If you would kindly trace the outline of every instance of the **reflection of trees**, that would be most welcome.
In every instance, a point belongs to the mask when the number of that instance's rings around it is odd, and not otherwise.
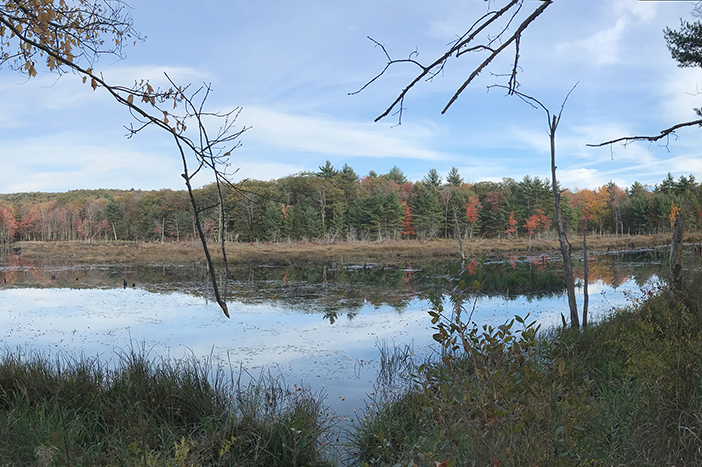
[[[324,320],[329,320],[330,324],[334,324],[341,314],[344,314],[334,310],[325,310],[323,317]],[[346,316],[349,321],[355,318],[358,314],[358,310],[346,311]]]
[[[663,266],[662,261],[667,256],[655,251],[635,253],[622,253],[614,255],[602,255],[595,257],[591,256],[588,262],[589,270],[589,282],[595,282],[599,281],[606,285],[617,288],[628,280],[633,280],[639,286],[643,286],[653,275],[662,277],[666,273]],[[575,268],[575,277],[582,280],[583,276],[583,265]]]
[[[536,298],[544,297],[562,293],[565,288],[565,280],[561,268],[554,267],[544,261],[537,266],[530,263],[517,263],[514,268],[507,262],[498,264],[486,265],[483,275],[484,282],[481,288],[481,294],[489,296],[498,295],[514,296],[519,295]]]
[[[414,299],[423,300],[443,290],[442,280],[451,275],[449,262],[436,262],[428,264],[400,264],[389,266],[365,264],[355,265],[332,263],[302,267],[274,267],[252,266],[232,267],[230,273],[231,299],[250,304],[264,304],[291,308],[301,312],[318,313],[333,323],[343,314],[352,320],[364,306],[391,307],[401,314]],[[182,292],[209,298],[207,269],[200,264],[177,265],[108,265],[88,266],[52,261],[50,257],[36,261],[23,260],[21,255],[7,255],[4,260],[0,256],[0,277],[6,281],[5,286],[22,287],[121,288],[123,278],[143,289],[154,292]],[[564,293],[564,277],[558,262],[550,259],[511,256],[502,261],[487,262],[484,266],[482,296],[525,296],[529,301]],[[602,255],[590,259],[590,280],[616,287],[631,278],[641,287],[655,275],[663,277],[667,260],[665,254],[651,251],[637,254]],[[582,265],[575,269],[575,277],[582,279]],[[688,255],[688,263],[694,259],[699,265],[699,255]]]

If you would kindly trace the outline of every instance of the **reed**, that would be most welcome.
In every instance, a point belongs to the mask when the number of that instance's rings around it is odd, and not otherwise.
[[[318,466],[331,465],[323,458],[324,434],[329,428],[329,420],[323,418],[321,397],[304,388],[290,389],[271,376],[254,379],[245,386],[234,384],[241,379],[229,376],[209,359],[199,361],[193,358],[174,361],[154,358],[142,347],[121,354],[117,363],[109,366],[96,359],[75,359],[61,354],[52,358],[46,355],[6,350],[0,361],[0,465],[49,465],[72,466],[84,465],[205,466]]]

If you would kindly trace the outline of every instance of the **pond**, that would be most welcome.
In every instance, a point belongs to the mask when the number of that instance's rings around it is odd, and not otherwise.
[[[373,391],[379,370],[380,347],[411,346],[419,356],[431,353],[430,295],[442,292],[442,278],[451,274],[449,263],[381,265],[332,263],[308,268],[257,266],[234,267],[228,285],[231,320],[226,318],[211,297],[203,265],[91,265],[25,261],[20,254],[0,257],[0,343],[8,349],[100,358],[106,362],[118,360],[115,353],[128,351],[132,346],[146,349],[152,357],[179,358],[191,356],[211,359],[238,372],[242,369],[254,377],[264,370],[283,377],[287,385],[307,385],[326,394],[326,404],[338,415],[350,421],[366,406],[367,394]],[[511,257],[487,261],[483,267],[483,284],[472,319],[478,324],[499,325],[516,315],[529,315],[544,326],[558,326],[567,309],[560,261],[547,256]],[[639,252],[601,255],[590,257],[590,314],[595,319],[617,307],[625,306],[641,287],[656,282],[668,267],[665,255],[653,250]],[[582,266],[576,269],[576,276],[582,275]]]

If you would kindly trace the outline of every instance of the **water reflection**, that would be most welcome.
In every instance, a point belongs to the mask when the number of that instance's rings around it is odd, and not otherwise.
[[[352,320],[365,307],[390,307],[400,313],[414,301],[427,299],[432,294],[441,293],[443,278],[451,274],[450,262],[429,263],[408,263],[393,265],[328,263],[323,265],[303,267],[278,267],[263,265],[232,266],[229,281],[229,301],[251,304],[268,304],[307,313],[319,313],[333,325],[342,315]],[[0,265],[0,282],[2,287],[21,288],[113,289],[125,286],[157,293],[180,292],[211,300],[206,267],[200,264],[174,265],[99,265],[69,264],[50,260],[34,261],[25,260],[21,255],[8,255]],[[508,300],[524,298],[529,301],[554,297],[563,294],[565,286],[561,262],[546,255],[534,256],[511,256],[487,261],[483,267],[481,295],[503,297]],[[591,256],[589,260],[589,281],[616,288],[629,280],[640,286],[654,277],[666,274],[666,260],[665,254],[652,250],[647,252]],[[582,261],[576,261],[574,273],[578,282],[582,282]],[[467,266],[469,274],[474,270],[475,261]]]

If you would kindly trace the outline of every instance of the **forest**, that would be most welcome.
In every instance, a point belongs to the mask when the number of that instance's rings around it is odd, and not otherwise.
[[[270,181],[250,180],[226,187],[224,218],[220,214],[216,184],[208,185],[194,191],[201,214],[202,227],[211,240],[242,242],[315,241],[457,238],[507,238],[543,235],[553,229],[554,209],[553,196],[549,181],[527,175],[520,182],[506,177],[500,182],[484,181],[467,183],[454,166],[444,178],[432,168],[421,181],[410,182],[397,166],[385,174],[370,173],[360,177],[348,164],[337,170],[328,160],[317,172],[305,172]],[[177,242],[193,238],[195,226],[187,191],[157,190],[72,190],[62,193],[28,193],[0,194],[0,242],[29,241],[122,241]],[[670,174],[653,187],[636,182],[629,187],[620,187],[611,182],[596,190],[562,188],[562,211],[571,232],[585,228],[593,234],[649,234],[669,231],[676,213],[683,214],[688,230],[702,229],[702,187],[692,175],[675,180]]]

